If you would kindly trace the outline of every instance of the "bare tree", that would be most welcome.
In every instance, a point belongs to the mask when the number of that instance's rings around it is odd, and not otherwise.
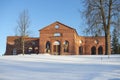
[[[114,26],[118,24],[117,22],[120,12],[120,0],[84,0],[86,2],[84,2],[85,4],[85,8],[83,12],[84,12],[85,16],[86,19],[89,26],[90,27],[87,27],[86,31],[89,32],[97,34],[103,33],[105,36],[105,45],[106,51],[105,49],[105,54],[111,54],[111,36],[110,32],[111,26]]]
[[[29,34],[28,30],[29,32],[29,26],[30,22],[28,14],[28,12],[29,11],[25,10],[19,15],[19,18],[17,24],[18,25],[17,28],[17,32],[20,37],[21,35],[20,39],[20,43],[23,45],[21,45],[23,56],[25,53],[25,39],[24,41],[25,37],[27,37]]]

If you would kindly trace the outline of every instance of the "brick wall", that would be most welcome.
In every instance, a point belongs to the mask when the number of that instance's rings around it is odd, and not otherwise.
[[[22,45],[20,39],[22,38],[19,36],[9,36],[7,37],[6,50],[5,55],[9,55],[18,54],[22,54]],[[34,38],[26,37],[24,38],[25,42],[25,52],[26,54],[33,53],[37,52],[38,51],[37,48],[39,49],[39,38]],[[31,52],[29,52],[29,49],[32,48]]]
[[[92,55],[105,54],[105,40],[104,36],[97,37],[83,36],[79,36],[74,28],[72,28],[59,22],[55,22],[47,26],[40,30],[39,29],[40,34],[39,32],[40,37],[39,38],[25,37],[25,53],[28,54],[31,52],[28,51],[32,48],[33,51],[31,53],[37,53],[43,54],[47,53],[55,55]],[[22,52],[21,44],[19,40],[20,40],[20,36],[9,36],[7,37],[6,50],[5,55],[12,55],[14,51],[15,48],[17,54],[23,53]],[[35,47],[37,50],[37,52],[36,52]]]

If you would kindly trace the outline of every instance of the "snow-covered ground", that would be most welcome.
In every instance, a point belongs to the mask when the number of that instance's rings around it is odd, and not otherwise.
[[[81,56],[75,55],[77,56],[64,56],[46,55],[20,55],[16,56],[0,56],[0,80],[120,80],[120,55],[113,55],[109,56],[109,57],[105,55],[96,56],[87,55]]]

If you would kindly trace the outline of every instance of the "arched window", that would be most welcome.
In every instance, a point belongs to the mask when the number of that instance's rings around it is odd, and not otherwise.
[[[50,42],[48,40],[46,43],[46,53],[49,53],[50,51]]]
[[[79,54],[82,55],[83,53],[83,47],[81,45],[79,48]]]
[[[28,48],[28,53],[31,54],[29,53],[33,53],[33,48],[31,47]]]
[[[62,44],[64,44],[64,52],[69,52],[69,43],[70,42],[66,41]]]
[[[54,33],[54,37],[60,37],[61,35],[61,33]]]
[[[17,51],[15,47],[13,50],[13,55],[16,55],[17,53]]]
[[[98,54],[101,55],[103,54],[103,47],[101,45],[98,49]]]
[[[96,47],[94,45],[91,49],[91,55],[96,55]]]

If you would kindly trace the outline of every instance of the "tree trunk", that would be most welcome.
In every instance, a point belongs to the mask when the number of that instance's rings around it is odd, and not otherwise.
[[[22,37],[22,53],[24,56],[25,52],[24,54],[25,50],[23,49],[25,49],[24,45],[25,47],[24,42],[24,37]]]
[[[111,53],[111,40],[110,31],[108,30],[105,34],[105,45],[106,43],[105,48],[106,48],[105,53],[106,55],[110,55]]]

